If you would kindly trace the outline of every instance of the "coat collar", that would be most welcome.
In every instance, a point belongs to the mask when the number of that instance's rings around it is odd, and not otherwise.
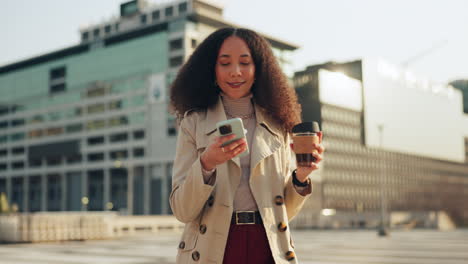
[[[283,134],[280,127],[269,116],[264,109],[256,104],[254,104],[256,119],[257,122],[255,131],[254,140],[252,143],[251,156],[251,172],[259,162],[279,149],[282,141],[281,139]],[[221,97],[219,97],[215,106],[207,110],[206,118],[204,124],[204,131],[206,137],[216,132],[216,124],[227,119]],[[240,161],[238,157],[231,160],[240,167]]]
[[[224,106],[222,100],[220,95],[215,106],[207,110],[206,121],[205,119],[204,126],[205,124],[204,130],[206,135],[210,135],[216,131],[216,125],[218,122],[226,120],[227,118],[226,114],[224,110]],[[265,110],[256,104],[254,104],[257,125],[260,125],[267,129],[270,133],[276,136],[281,137],[282,133],[281,128],[267,115]]]

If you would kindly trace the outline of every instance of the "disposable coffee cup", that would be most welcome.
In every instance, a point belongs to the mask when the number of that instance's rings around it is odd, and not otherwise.
[[[310,166],[310,163],[317,161],[313,154],[318,152],[313,145],[315,144],[319,144],[319,137],[317,133],[321,131],[317,122],[303,122],[293,127],[292,132],[293,133],[292,137],[294,146],[294,150],[296,157],[297,166],[305,167]]]

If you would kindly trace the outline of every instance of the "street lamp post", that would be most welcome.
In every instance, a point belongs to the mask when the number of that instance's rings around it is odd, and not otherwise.
[[[386,210],[386,196],[384,182],[384,167],[383,146],[383,131],[384,125],[379,123],[378,128],[379,132],[380,158],[380,178],[380,210],[380,223],[378,231],[378,235],[381,236],[386,236],[388,235],[388,231],[387,231],[385,222],[386,216],[385,218]]]

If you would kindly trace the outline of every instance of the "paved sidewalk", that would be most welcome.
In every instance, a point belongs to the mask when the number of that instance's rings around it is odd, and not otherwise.
[[[364,264],[368,263],[381,264],[468,264],[468,230],[461,230],[446,232],[429,230],[393,231],[389,238],[379,238],[374,231],[361,230],[353,231],[329,231],[292,231],[296,247],[296,252],[302,264]],[[118,240],[75,242],[31,244],[18,244],[0,245],[0,264],[121,264],[174,264],[180,234],[164,232],[159,234],[149,235],[144,235]]]

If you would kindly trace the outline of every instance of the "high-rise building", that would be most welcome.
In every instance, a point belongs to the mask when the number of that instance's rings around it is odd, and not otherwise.
[[[318,174],[312,176],[315,183],[313,195],[297,218],[296,224],[300,226],[343,227],[373,227],[379,224],[381,217],[396,224],[418,224],[424,226],[436,226],[439,213],[445,213],[455,224],[468,225],[468,168],[468,115],[463,114],[461,93],[450,86],[442,86],[417,77],[382,60],[363,59],[346,63],[328,63],[310,66],[303,71],[295,73],[294,81],[303,109],[303,119],[320,121],[323,130],[326,149],[324,161]]]
[[[138,0],[121,4],[119,17],[81,29],[81,42],[73,46],[0,67],[0,193],[5,191],[10,202],[18,205],[20,212],[48,211],[117,210],[131,214],[170,214],[168,199],[171,188],[171,174],[177,133],[175,119],[168,111],[168,85],[173,79],[179,68],[201,41],[217,28],[235,25],[223,19],[223,7],[206,1],[198,0],[179,0],[153,5]],[[276,56],[285,70],[290,69],[288,56],[297,46],[269,36],[265,36],[272,46]]]

